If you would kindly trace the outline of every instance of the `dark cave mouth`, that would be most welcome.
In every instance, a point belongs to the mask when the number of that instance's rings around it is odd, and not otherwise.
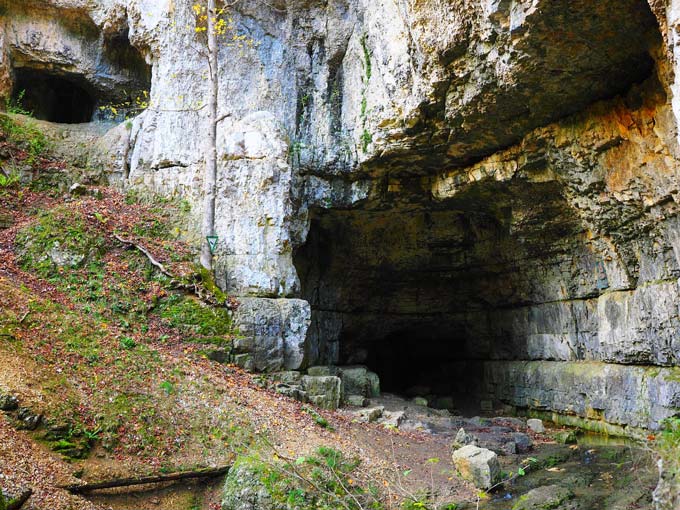
[[[86,123],[92,121],[98,99],[91,87],[87,86],[84,79],[74,76],[62,76],[38,70],[20,68],[15,70],[16,78],[12,95],[12,99],[17,106],[28,112],[37,119],[57,123],[71,124]]]
[[[484,365],[494,360],[509,361],[532,359],[536,333],[558,338],[560,325],[552,321],[549,310],[534,312],[533,306],[560,299],[558,294],[571,286],[572,276],[562,269],[576,256],[584,269],[578,276],[591,293],[597,293],[598,257],[556,181],[530,183],[522,180],[510,183],[484,182],[471,186],[454,200],[440,203],[424,202],[372,208],[313,210],[307,242],[296,251],[294,260],[302,286],[302,296],[312,307],[312,320],[307,339],[310,346],[309,365],[364,365],[379,375],[382,391],[408,397],[424,397],[432,407],[477,413],[489,399]]]

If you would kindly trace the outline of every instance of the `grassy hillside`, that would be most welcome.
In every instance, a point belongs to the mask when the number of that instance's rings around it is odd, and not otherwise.
[[[355,423],[335,413],[316,411],[262,388],[250,374],[211,359],[228,358],[235,332],[231,323],[231,311],[238,303],[219,292],[203,272],[196,269],[193,250],[179,241],[174,226],[188,210],[188,203],[144,200],[134,194],[125,195],[104,186],[82,186],[67,192],[78,171],[48,156],[48,148],[35,128],[22,127],[4,117],[0,125],[0,339],[0,402],[7,410],[0,414],[0,483],[10,494],[28,486],[35,492],[25,508],[96,508],[98,504],[120,508],[157,508],[158,500],[164,509],[218,508],[221,500],[220,482],[151,493],[134,500],[114,495],[89,501],[66,493],[59,485],[114,477],[179,471],[207,466],[249,465],[284,505],[300,508],[382,508],[397,504],[408,495],[393,488],[392,474],[408,467],[429,481],[431,468],[418,458],[440,448],[447,456],[448,446],[401,434]],[[444,463],[435,477],[462,497],[470,487],[452,478],[451,465]],[[401,442],[399,462],[394,458],[394,442]]]

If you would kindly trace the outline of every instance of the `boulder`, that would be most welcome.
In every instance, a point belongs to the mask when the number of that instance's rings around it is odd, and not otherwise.
[[[543,433],[545,432],[545,428],[543,424],[542,420],[533,418],[527,420],[527,425],[528,429],[536,433]]]
[[[73,183],[69,188],[69,194],[77,197],[86,195],[88,192],[88,188],[85,186],[79,183]]]
[[[577,431],[571,430],[567,430],[556,433],[554,437],[557,442],[563,444],[576,444],[578,441],[578,436]]]
[[[342,383],[341,379],[335,376],[311,376],[307,375],[302,377],[302,386],[307,395],[307,400],[311,403],[325,409],[337,409],[340,404],[342,389]]]
[[[473,434],[466,432],[464,428],[460,428],[457,433],[454,440],[453,445],[454,448],[460,448],[464,446],[472,444],[477,446],[478,440]]]
[[[517,453],[525,453],[532,449],[533,445],[533,441],[527,434],[523,433],[515,432],[511,436],[516,446]]]
[[[415,397],[410,401],[414,404],[418,406],[427,407],[428,405],[428,401],[426,398],[422,397]]]
[[[332,366],[318,366],[310,367],[307,371],[308,374],[317,376],[326,375],[336,375],[342,379],[343,385],[343,402],[350,403],[348,400],[351,396],[360,396],[368,398],[373,398],[380,395],[380,385],[378,375],[370,371],[364,366],[357,365],[340,367]],[[349,404],[353,406],[358,404]]]
[[[17,428],[23,430],[35,430],[40,424],[43,418],[42,414],[37,413],[33,413],[30,408],[21,407],[18,411],[17,417],[19,421]]]
[[[376,407],[368,408],[352,412],[356,421],[369,423],[377,421],[381,417],[383,416],[384,408],[385,407],[380,406]]]
[[[307,369],[307,374],[311,376],[338,376],[338,367],[333,366],[329,365],[327,366],[312,366]]]
[[[454,451],[452,456],[453,462],[461,476],[472,483],[478,488],[483,489],[487,489],[494,485],[500,477],[500,467],[496,453],[489,450],[472,445],[468,445]]]
[[[366,372],[368,396],[370,398],[375,398],[380,396],[380,382],[379,377],[377,373],[370,371]]]
[[[570,489],[557,485],[549,485],[533,489],[526,494],[521,496],[512,508],[512,510],[536,510],[555,509],[574,496]]]
[[[18,409],[18,399],[16,396],[9,394],[5,394],[0,392],[0,411],[12,411]]]
[[[379,422],[384,426],[388,428],[398,428],[407,418],[405,411],[395,411],[391,412],[385,411],[383,414],[383,419]]]
[[[263,480],[262,468],[256,461],[240,456],[234,463],[225,480],[222,499],[222,510],[272,510],[276,508],[266,484]]]
[[[301,384],[302,376],[301,372],[291,370],[289,371],[284,371],[273,374],[274,379],[279,382],[285,384],[292,385]]]
[[[344,398],[345,403],[352,406],[361,407],[365,407],[368,403],[368,399],[361,395],[349,395]]]

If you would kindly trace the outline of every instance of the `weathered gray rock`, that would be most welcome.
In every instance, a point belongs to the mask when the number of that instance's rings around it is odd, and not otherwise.
[[[653,493],[653,498],[655,506],[655,510],[674,510],[680,507],[680,478],[678,474],[664,468],[664,462],[660,459],[658,462],[659,476],[659,481]]]
[[[17,415],[18,423],[17,428],[25,430],[35,430],[41,423],[44,416],[40,413],[36,413],[29,408],[23,407],[18,409]]]
[[[518,432],[514,432],[511,436],[516,446],[516,451],[519,453],[525,453],[531,450],[533,446],[533,442],[531,438],[526,434]]]
[[[453,444],[453,448],[457,449],[467,445],[477,445],[478,439],[472,434],[466,432],[464,428],[460,428],[457,433],[454,440]]]
[[[302,377],[302,373],[298,371],[290,370],[288,371],[277,372],[271,375],[275,380],[285,384],[301,384]]]
[[[526,424],[529,430],[530,430],[536,433],[543,433],[545,432],[545,428],[541,419],[532,418],[527,420]]]
[[[359,410],[352,412],[356,420],[362,422],[371,423],[376,421],[380,419],[383,415],[384,411],[384,407],[378,406]]]
[[[274,371],[284,369],[296,369],[302,366],[305,354],[305,336],[310,319],[310,309],[307,301],[290,299],[240,298],[240,305],[234,319],[240,334],[233,344],[238,352],[251,354],[254,369],[265,371]]]
[[[334,366],[312,366],[307,369],[307,374],[311,376],[334,376],[338,375],[338,367]]]
[[[352,406],[363,407],[368,404],[368,399],[362,395],[346,395],[343,399],[345,403]]]
[[[342,382],[340,378],[335,376],[311,376],[307,375],[302,377],[302,386],[306,392],[308,401],[316,405],[325,409],[337,409],[340,404],[342,392]]]
[[[506,403],[537,410],[551,410],[587,419],[604,420],[608,423],[631,427],[657,429],[662,420],[675,414],[675,409],[680,402],[680,368],[651,368],[589,362],[566,363],[542,361],[526,362],[487,362],[483,363],[485,390]]]
[[[367,370],[365,367],[340,367],[339,371],[339,375],[343,382],[345,395],[368,395],[368,381],[366,376]]]
[[[379,423],[388,428],[399,428],[407,419],[407,414],[403,411],[384,411],[383,414],[382,419],[379,420]]]
[[[81,253],[74,251],[62,246],[59,241],[55,241],[48,253],[49,258],[56,267],[69,268],[76,268],[83,264],[89,253]]]
[[[573,492],[568,488],[557,485],[549,485],[540,487],[530,490],[527,494],[520,496],[519,500],[513,505],[512,510],[532,510],[555,509],[560,508],[560,505],[574,497]]]
[[[298,385],[293,385],[282,383],[280,383],[275,386],[275,391],[278,393],[302,402],[307,402],[308,400],[307,392],[302,389],[302,386]]]
[[[487,489],[494,485],[500,476],[500,467],[496,453],[489,450],[472,445],[468,445],[454,451],[452,456],[454,464],[460,475],[465,479],[471,482],[477,487],[483,489]]]
[[[5,412],[9,411],[13,411],[17,409],[19,404],[18,398],[14,395],[7,393],[0,392],[0,410]]]
[[[562,431],[556,433],[554,437],[557,442],[563,444],[576,444],[578,441],[578,435],[576,431],[570,430]]]
[[[274,510],[275,506],[270,493],[262,477],[262,465],[255,460],[244,457],[238,457],[232,466],[225,480],[222,495],[222,510]]]

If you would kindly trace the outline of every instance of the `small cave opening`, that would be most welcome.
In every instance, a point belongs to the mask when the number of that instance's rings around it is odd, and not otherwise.
[[[37,119],[58,123],[73,124],[91,122],[95,110],[96,100],[93,92],[81,78],[53,74],[40,70],[19,68],[15,70],[15,82],[12,95],[14,102],[20,105],[23,110],[30,112]]]

